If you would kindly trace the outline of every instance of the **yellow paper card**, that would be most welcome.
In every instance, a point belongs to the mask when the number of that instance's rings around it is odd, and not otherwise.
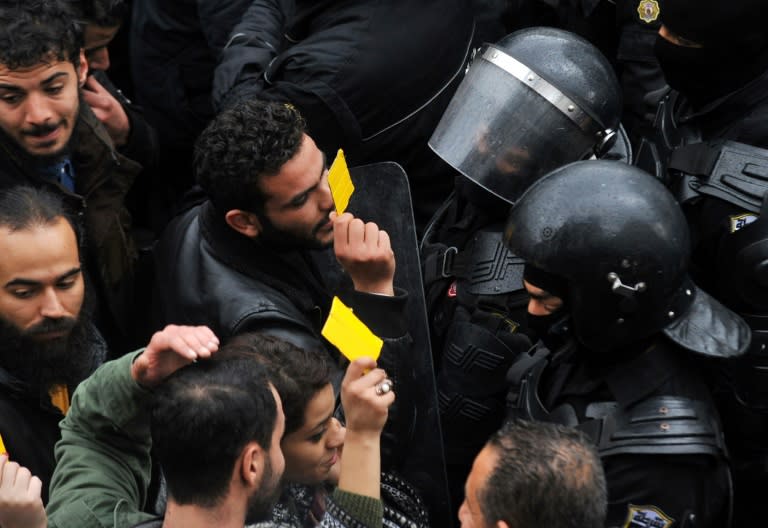
[[[340,215],[345,211],[349,203],[350,198],[354,191],[354,187],[346,162],[343,150],[339,149],[336,157],[329,170],[329,182],[330,188],[334,201],[337,213]]]
[[[7,451],[2,439],[2,437],[0,434],[0,455],[8,454],[7,453]]]
[[[351,361],[363,357],[370,357],[376,360],[379,356],[384,342],[372,332],[338,297],[334,297],[329,315],[321,332],[326,339],[338,348],[341,353]]]
[[[70,400],[67,386],[64,384],[54,384],[49,389],[49,395],[51,399],[51,403],[60,410],[62,414],[66,415],[70,406]]]

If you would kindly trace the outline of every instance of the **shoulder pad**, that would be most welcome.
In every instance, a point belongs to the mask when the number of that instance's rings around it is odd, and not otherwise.
[[[768,190],[768,150],[734,141],[722,141],[690,144],[676,149],[672,152],[668,169],[682,175],[678,182],[677,191],[679,202],[684,203],[700,195],[706,195],[718,198],[754,213],[759,213],[764,195]]]
[[[503,239],[503,226],[497,225],[495,229],[488,229],[477,232],[464,252],[467,258],[467,267],[464,275],[468,282],[468,292],[474,295],[496,295],[523,290],[523,275],[524,261],[512,253],[505,245]]]
[[[594,439],[601,457],[626,454],[698,454],[718,456],[724,454],[724,445],[719,422],[711,407],[704,402],[677,396],[659,396],[644,400],[627,409],[621,410],[615,402],[605,402],[593,403],[587,407],[587,416],[593,419],[578,425]]]

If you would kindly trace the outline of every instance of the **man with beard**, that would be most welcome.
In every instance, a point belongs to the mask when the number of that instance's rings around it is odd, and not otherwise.
[[[294,107],[280,103],[247,100],[221,113],[202,133],[196,146],[195,162],[198,179],[210,200],[189,210],[171,222],[155,249],[157,281],[164,287],[157,290],[160,324],[206,324],[224,338],[246,331],[260,331],[286,339],[300,347],[325,347],[334,358],[340,357],[334,348],[320,337],[321,327],[329,312],[333,295],[337,295],[389,346],[404,347],[408,342],[403,312],[407,296],[393,288],[395,258],[387,233],[371,222],[365,223],[348,213],[336,216],[324,155],[306,133],[304,120]],[[385,365],[388,372],[395,372],[394,365]]]
[[[335,295],[384,343],[379,362],[399,389],[397,406],[391,410],[385,436],[413,430],[415,411],[408,384],[399,382],[413,376],[411,346],[412,340],[405,314],[409,297],[404,290],[394,288],[395,258],[388,234],[372,222],[364,222],[347,212],[337,216],[330,189],[325,156],[305,130],[305,120],[294,107],[280,103],[246,99],[218,115],[202,133],[196,145],[195,164],[199,181],[209,200],[182,213],[169,224],[155,248],[156,282],[164,287],[155,289],[156,327],[171,324],[207,325],[223,339],[248,331],[256,331],[282,338],[301,348],[325,349],[333,361],[345,361],[336,348],[320,334],[328,315]],[[382,455],[382,466],[389,470],[402,469],[411,443],[400,436],[399,441],[385,442],[390,447]]]
[[[130,284],[136,254],[130,233],[130,218],[124,206],[124,198],[141,166],[118,153],[109,135],[88,106],[80,101],[88,69],[82,49],[82,36],[71,13],[57,0],[35,0],[28,2],[0,2],[0,189],[21,183],[52,189],[66,198],[72,216],[84,224],[84,259],[92,276],[99,305],[97,325],[110,342],[124,347],[126,343],[117,337],[126,335],[130,319],[127,314],[132,292]]]
[[[11,459],[28,468],[43,481],[43,499],[47,500],[47,486],[54,467],[53,446],[60,436],[58,424],[69,405],[69,395],[81,381],[93,372],[106,356],[106,346],[84,310],[85,289],[76,233],[65,212],[61,199],[48,191],[19,186],[0,192],[0,286],[0,436]]]

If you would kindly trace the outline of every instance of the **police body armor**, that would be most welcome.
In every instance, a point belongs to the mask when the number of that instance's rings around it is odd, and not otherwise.
[[[539,397],[540,382],[553,354],[545,348],[540,347],[529,355],[522,356],[509,371],[510,392],[508,397],[507,418],[555,423],[579,429],[591,440],[601,459],[627,455],[678,456],[705,456],[720,460],[729,458],[721,424],[711,404],[679,395],[653,395],[624,408],[616,401],[595,401],[588,404],[584,411],[584,419],[580,420],[573,406],[565,402],[549,410]],[[690,511],[674,525],[683,528],[694,528],[698,525],[695,513]],[[733,493],[731,487],[727,501],[727,526],[732,526]],[[565,352],[577,345],[571,337],[555,354]],[[728,470],[728,484],[732,486]]]
[[[739,313],[752,329],[752,344],[746,356],[730,361],[726,368],[730,386],[741,403],[749,408],[768,411],[768,150],[729,140],[702,141],[699,131],[689,126],[679,126],[674,112],[680,95],[673,91],[659,105],[655,126],[655,138],[643,138],[637,152],[635,164],[656,176],[672,190],[681,205],[686,208],[695,208],[698,201],[707,197],[722,200],[742,212],[731,217],[731,233],[718,248],[715,262],[710,263],[717,269],[719,299]]]
[[[462,199],[452,196],[434,218],[425,235],[421,249],[424,284],[436,358],[438,399],[449,483],[455,503],[461,500],[464,482],[476,455],[493,432],[499,429],[504,419],[507,388],[505,373],[518,356],[530,349],[531,343],[527,336],[519,331],[523,326],[528,297],[522,282],[523,262],[505,247],[502,236],[503,226],[500,222],[486,224],[473,205],[461,208]],[[442,221],[455,231],[442,229]]]
[[[473,458],[503,421],[506,389],[505,372],[514,360],[530,348],[531,341],[522,331],[528,298],[522,283],[523,262],[505,247],[502,236],[504,220],[512,203],[535,180],[563,163],[605,153],[618,144],[616,157],[629,156],[628,141],[616,141],[621,107],[621,91],[610,63],[593,45],[573,33],[548,27],[522,29],[480,49],[428,143],[435,153],[464,177],[458,180],[456,192],[437,213],[425,232],[421,251],[433,342],[438,353],[438,390],[447,458],[455,495],[460,497]]]
[[[575,410],[567,403],[550,410],[540,401],[538,390],[542,374],[548,363],[547,356],[540,356],[533,366],[529,368],[517,382],[519,387],[516,404],[508,410],[510,417],[556,423],[580,429],[592,440],[601,457],[625,454],[637,454],[680,455],[684,454],[724,456],[726,452],[721,429],[717,418],[706,404],[689,398],[668,395],[654,396],[625,409],[612,401],[590,403],[587,407],[585,413],[587,419],[579,423]],[[516,380],[509,380],[514,385]]]

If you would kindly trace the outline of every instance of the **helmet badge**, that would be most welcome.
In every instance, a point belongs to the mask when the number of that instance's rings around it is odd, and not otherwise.
[[[660,12],[659,4],[657,0],[640,0],[637,10],[640,20],[648,24],[652,23],[658,19]]]

